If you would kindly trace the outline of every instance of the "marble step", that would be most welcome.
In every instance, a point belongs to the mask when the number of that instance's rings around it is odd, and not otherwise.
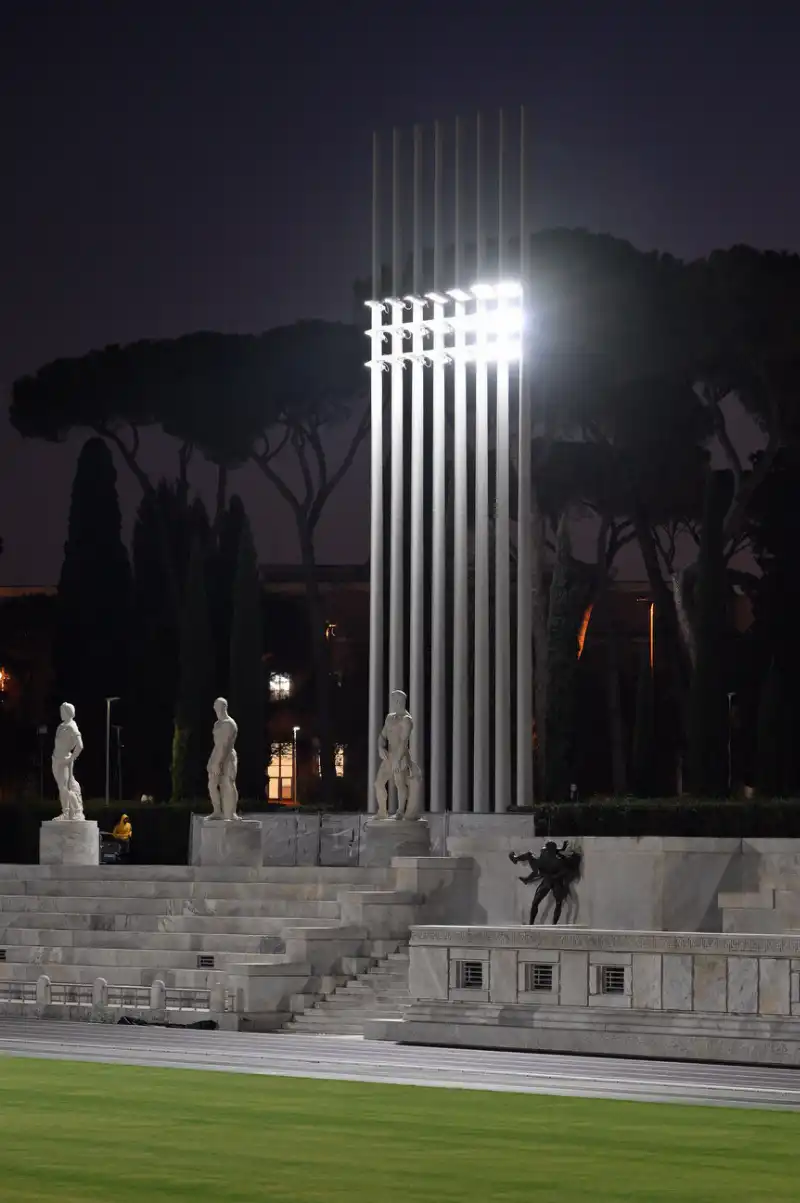
[[[407,977],[399,977],[372,978],[366,982],[363,977],[352,980],[343,987],[352,994],[370,995],[382,990],[407,989]]]
[[[327,1012],[344,1012],[348,1013],[363,1012],[371,1014],[377,1010],[386,1009],[393,1010],[409,1004],[411,1000],[410,994],[386,995],[375,995],[368,999],[360,998],[349,999],[338,992],[320,1004],[319,1009]]]
[[[43,898],[57,896],[139,899],[229,899],[284,901],[337,901],[338,895],[344,888],[341,884],[320,882],[284,883],[254,882],[188,882],[104,880],[72,880],[66,881],[45,879],[29,882],[14,880],[0,880],[0,896],[34,896]],[[370,892],[374,887],[366,886]]]
[[[161,913],[143,914],[130,914],[64,913],[52,911],[0,912],[0,946],[2,945],[4,927],[22,930],[77,930],[103,932],[128,931],[134,933],[161,932],[246,935],[280,935],[284,929],[308,927],[336,929],[339,925],[338,919],[315,916],[300,917],[296,916],[282,917],[254,916],[250,917],[187,914],[167,915]]]
[[[223,952],[205,954],[196,952],[151,949],[106,947],[98,948],[54,946],[7,946],[4,964],[39,964],[45,973],[49,965],[87,965],[96,966],[100,976],[104,966],[123,968],[127,966],[142,968],[198,969],[198,955],[214,955],[214,970],[226,970],[230,964],[241,963],[244,957],[250,962],[274,963],[277,953]]]
[[[277,917],[298,918],[312,917],[336,919],[340,914],[340,905],[334,901],[311,901],[277,898],[260,900],[256,899],[166,899],[150,897],[63,896],[59,895],[0,895],[0,915],[9,912],[57,911],[80,914],[191,914],[205,916]]]
[[[289,1033],[325,1036],[363,1036],[364,1022],[345,1023],[336,1021],[322,1022],[311,1024],[307,1022],[307,1017],[303,1015],[290,1022],[282,1031]]]
[[[4,931],[0,928],[0,946],[8,950],[13,947],[31,947],[134,949],[205,953],[270,953],[283,951],[282,941],[278,935],[241,935],[210,933],[140,932],[120,931],[115,932],[67,929],[54,930],[10,927]]]
[[[43,964],[0,963],[0,981],[35,981],[42,975],[48,976],[52,981],[79,984],[91,984],[98,978],[103,978],[111,985],[150,985],[156,980],[162,980],[167,987],[198,988],[209,988],[225,977],[224,972],[168,967],[105,966],[60,964],[54,963]]]
[[[47,880],[95,882],[172,882],[193,883],[210,882],[278,884],[345,885],[385,888],[394,884],[394,871],[390,868],[363,868],[355,866],[264,866],[255,868],[225,867],[121,865],[105,866],[46,866],[14,865],[0,865],[0,883],[7,881],[36,882]]]

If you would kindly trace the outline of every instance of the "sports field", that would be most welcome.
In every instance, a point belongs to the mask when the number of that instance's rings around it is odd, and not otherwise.
[[[615,1102],[527,1095],[19,1059],[0,1057],[0,1197],[4,1203],[172,1203],[262,1203],[472,1203],[611,1201],[624,1200],[705,1203],[796,1203],[798,1196],[797,1152],[800,1118],[796,1113]]]

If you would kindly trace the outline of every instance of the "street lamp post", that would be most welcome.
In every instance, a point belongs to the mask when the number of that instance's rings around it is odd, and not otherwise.
[[[297,736],[300,729],[299,726],[294,726],[292,730],[293,731],[292,746],[292,799],[293,803],[297,804]]]
[[[110,746],[111,716],[111,708],[112,704],[121,699],[117,696],[105,698],[106,706],[106,730],[105,753],[105,802],[108,807],[110,801]]]

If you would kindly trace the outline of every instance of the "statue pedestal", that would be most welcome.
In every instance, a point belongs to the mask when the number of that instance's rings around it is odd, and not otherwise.
[[[85,820],[72,820],[62,821],[51,820],[42,823],[40,829],[39,863],[43,865],[59,865],[98,866],[100,858],[100,836],[97,822]]]
[[[424,820],[410,820],[380,819],[374,818],[365,825],[359,863],[366,867],[390,867],[393,857],[424,857],[430,855],[430,833],[428,823]]]
[[[205,867],[224,866],[261,867],[263,862],[262,839],[262,825],[261,821],[245,820],[207,820],[200,825],[199,851],[198,864]]]

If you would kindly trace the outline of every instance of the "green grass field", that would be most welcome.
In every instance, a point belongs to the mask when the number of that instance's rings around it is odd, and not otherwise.
[[[164,1201],[239,1203],[268,1200],[272,1203],[496,1203],[530,1199],[559,1203],[629,1200],[709,1203],[795,1203],[800,1197],[797,1156],[800,1116],[790,1113],[580,1100],[518,1094],[371,1085],[204,1072],[0,1058],[0,1198],[3,1203],[160,1203]]]

